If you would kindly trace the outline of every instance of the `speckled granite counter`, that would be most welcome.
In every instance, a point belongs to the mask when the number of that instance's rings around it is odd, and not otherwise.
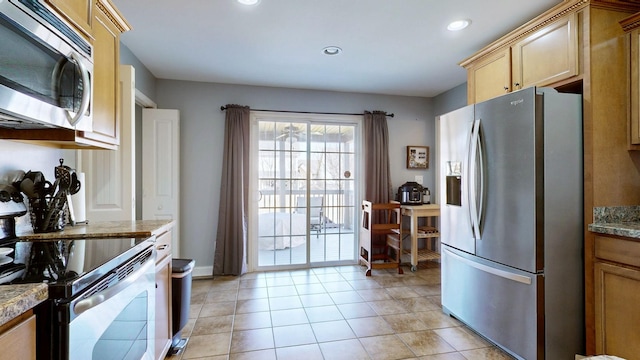
[[[588,230],[596,233],[620,236],[632,238],[640,239],[640,206],[620,206],[616,207],[594,207],[594,223],[588,225]]]
[[[17,231],[18,240],[27,240],[31,241],[44,240],[73,239],[104,238],[130,237],[133,238],[148,237],[152,235],[163,233],[173,226],[173,220],[139,220],[137,221],[120,221],[98,222],[73,226],[68,225],[61,231],[45,233],[34,233],[30,230],[26,231]]]
[[[48,298],[48,288],[46,284],[41,283],[38,284],[0,285],[0,325],[3,325],[26,311],[31,309]]]

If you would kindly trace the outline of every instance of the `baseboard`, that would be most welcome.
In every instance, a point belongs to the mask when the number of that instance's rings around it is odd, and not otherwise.
[[[197,278],[202,277],[200,278],[212,277],[213,271],[213,266],[200,266],[202,267],[195,266],[193,270],[192,277]]]

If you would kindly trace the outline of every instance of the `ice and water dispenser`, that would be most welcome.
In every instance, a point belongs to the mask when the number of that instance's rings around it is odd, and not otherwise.
[[[451,205],[461,206],[461,176],[462,162],[458,161],[448,161],[447,164],[446,187],[446,204]]]

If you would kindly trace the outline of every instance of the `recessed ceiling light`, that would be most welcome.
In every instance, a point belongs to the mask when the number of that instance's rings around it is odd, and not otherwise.
[[[335,46],[329,46],[324,48],[323,48],[322,52],[326,55],[331,55],[331,56],[340,54],[342,51],[343,50],[339,47]]]
[[[458,31],[463,29],[469,26],[471,22],[470,20],[457,20],[450,23],[447,27],[448,30],[453,31]]]
[[[245,5],[251,6],[252,5],[256,5],[261,1],[259,0],[237,0],[240,4]]]

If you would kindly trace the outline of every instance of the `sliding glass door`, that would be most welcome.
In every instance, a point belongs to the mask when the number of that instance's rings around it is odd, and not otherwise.
[[[357,192],[358,172],[357,156],[358,142],[358,124],[354,116],[343,119],[329,118],[322,115],[300,115],[269,113],[254,117],[254,142],[258,149],[253,168],[257,178],[255,188],[257,195],[252,214],[252,245],[258,269],[280,267],[285,268],[329,265],[355,262],[357,243],[356,209],[355,202]]]

